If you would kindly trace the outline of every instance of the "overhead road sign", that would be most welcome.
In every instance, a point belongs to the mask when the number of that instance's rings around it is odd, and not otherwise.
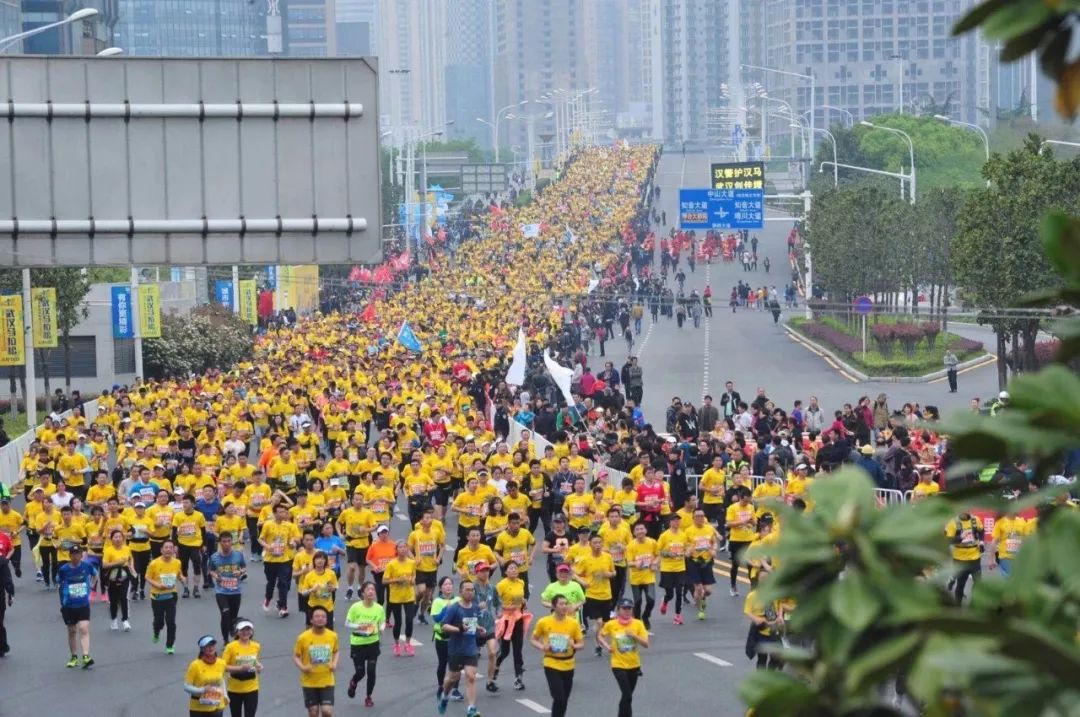
[[[763,190],[744,189],[732,190],[718,189],[681,189],[679,222],[682,229],[706,230],[711,229],[759,229],[763,227],[764,213]]]
[[[88,266],[376,263],[382,259],[376,62],[370,58],[347,59],[0,57],[0,115],[7,115],[6,137],[0,138],[0,264],[17,267]]]
[[[716,163],[711,165],[710,185],[714,189],[750,189],[765,190],[765,162],[752,162]],[[741,127],[737,127],[741,132]]]

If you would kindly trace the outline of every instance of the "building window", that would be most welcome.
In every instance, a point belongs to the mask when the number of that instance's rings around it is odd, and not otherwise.
[[[136,364],[135,360],[134,339],[117,339],[113,338],[114,358],[114,374],[121,374],[134,373]]]
[[[70,359],[71,377],[76,378],[97,378],[96,338],[92,336],[70,336]],[[64,349],[62,345],[52,349],[39,349],[34,351],[35,371],[37,376],[44,377],[47,366],[49,378],[61,378],[65,377],[64,366]]]

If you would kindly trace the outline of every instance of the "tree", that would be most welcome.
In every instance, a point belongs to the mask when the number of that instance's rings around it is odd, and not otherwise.
[[[1042,249],[1038,229],[1041,217],[1053,209],[1077,209],[1080,193],[1080,159],[1056,162],[1051,151],[1039,152],[1041,138],[1031,134],[1023,148],[1001,155],[993,155],[984,172],[991,185],[970,191],[958,221],[959,232],[952,251],[951,262],[957,282],[971,302],[988,309],[979,321],[994,328],[998,346],[999,383],[1004,387],[1008,366],[1015,373],[1035,368],[1035,345],[1040,325],[1038,318],[1019,317],[1014,311],[1002,317],[1005,309],[1016,305],[1025,295],[1059,284]]]
[[[227,369],[238,362],[250,358],[253,351],[250,325],[226,308],[213,303],[199,308],[184,316],[171,313],[162,315],[162,336],[158,339],[145,339],[142,345],[147,378],[185,377],[194,373],[202,373],[210,369]]]

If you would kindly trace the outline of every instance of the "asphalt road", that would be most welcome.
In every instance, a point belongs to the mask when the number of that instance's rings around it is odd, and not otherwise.
[[[182,600],[178,612],[177,653],[171,657],[151,641],[151,614],[147,601],[131,604],[132,633],[110,632],[107,603],[92,603],[91,653],[97,664],[89,671],[66,669],[67,645],[55,591],[45,592],[29,570],[16,584],[16,601],[6,614],[12,652],[0,661],[0,716],[10,717],[70,712],[76,699],[82,714],[124,717],[152,714],[156,717],[187,716],[187,698],[181,687],[185,670],[196,654],[195,642],[202,634],[218,634],[218,614],[212,596]],[[741,612],[742,600],[728,597],[724,563],[717,563],[717,595],[710,601],[707,620],[699,623],[688,609],[684,626],[673,626],[671,613],[665,617],[654,614],[652,648],[644,652],[643,677],[636,692],[635,707],[639,715],[661,715],[676,700],[684,713],[739,717],[746,711],[736,696],[737,685],[751,667],[742,652],[747,626]],[[416,658],[393,658],[391,634],[384,635],[374,709],[364,709],[361,700],[349,701],[344,691],[353,670],[346,651],[337,670],[339,712],[414,717],[434,715],[435,661],[430,628],[416,625]],[[291,660],[293,641],[304,626],[295,609],[286,620],[262,613],[260,604],[264,580],[257,564],[246,586],[241,613],[254,621],[265,667],[261,684],[259,716],[304,715],[297,672]],[[550,702],[537,651],[526,645],[525,692],[512,691],[511,665],[505,663],[498,695],[480,692],[478,706],[485,717],[504,717],[549,713]],[[579,653],[570,715],[616,715],[619,694],[605,657],[594,657],[589,635],[585,652]],[[342,643],[347,645],[347,634],[340,625],[348,606],[340,590],[336,610]],[[407,523],[400,517],[393,521],[392,534],[404,537]],[[543,588],[534,581],[533,611],[544,613],[535,596]],[[448,714],[464,714],[464,706],[452,702]],[[540,579],[541,568],[532,568],[533,576]]]
[[[726,299],[740,278],[755,287],[775,285],[782,295],[784,286],[790,279],[786,242],[791,226],[790,221],[767,221],[763,230],[751,233],[760,237],[758,271],[744,272],[740,263],[725,263],[718,259],[690,273],[684,256],[681,266],[687,271],[686,293],[712,286],[714,314],[696,330],[689,320],[680,331],[674,320],[662,317],[655,326],[646,321],[641,339],[633,347],[645,372],[644,406],[646,418],[662,428],[665,411],[674,395],[697,404],[706,392],[718,397],[729,379],[745,399],[751,400],[759,386],[780,406],[790,411],[793,401],[815,395],[826,412],[839,409],[845,401],[854,403],[860,396],[886,394],[893,409],[908,401],[937,406],[942,411],[965,408],[972,397],[990,398],[998,392],[995,366],[991,365],[964,372],[959,376],[959,392],[951,395],[944,379],[933,383],[886,383],[857,381],[792,339],[781,326],[775,325],[769,312],[740,308],[732,315]],[[661,189],[661,208],[667,211],[668,226],[657,227],[657,233],[665,235],[678,217],[678,189],[708,187],[710,155],[668,153],[662,157],[656,180]],[[973,325],[951,326],[949,330],[980,341],[993,348],[993,333]],[[804,314],[801,309],[785,309],[780,321]],[[617,344],[619,351],[609,352],[617,366],[623,364],[622,345]],[[770,257],[771,273],[763,272],[764,257]],[[779,213],[770,212],[770,218],[782,218]]]

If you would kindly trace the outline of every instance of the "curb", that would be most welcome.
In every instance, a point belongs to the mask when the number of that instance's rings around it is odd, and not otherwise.
[[[784,322],[783,327],[792,339],[814,349],[838,364],[843,370],[862,382],[899,383],[928,383],[945,378],[948,370],[943,369],[921,376],[887,376],[881,377],[869,376],[855,368],[839,357],[829,349],[803,335]],[[957,371],[961,371],[996,361],[996,357],[988,352],[958,364]]]

